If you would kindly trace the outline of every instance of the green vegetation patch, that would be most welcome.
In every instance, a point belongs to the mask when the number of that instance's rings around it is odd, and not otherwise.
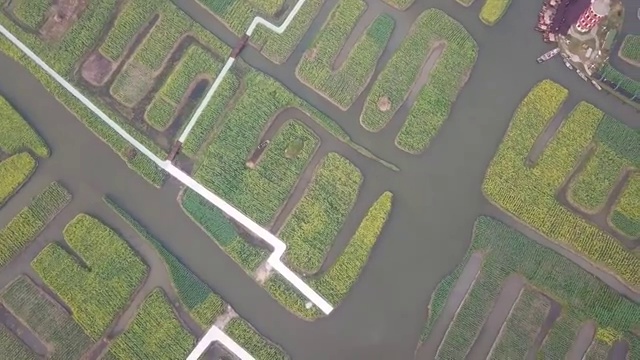
[[[505,137],[487,171],[483,186],[484,193],[493,202],[544,236],[612,272],[632,287],[637,288],[640,284],[640,275],[637,271],[640,261],[637,256],[629,252],[612,237],[564,207],[556,199],[555,194],[571,173],[588,145],[592,142],[604,113],[587,103],[580,103],[565,120],[545,149],[537,163],[532,166],[525,165],[525,160],[538,136],[546,127],[566,98],[568,92],[558,84],[545,80],[534,87],[517,109]]]
[[[58,244],[49,244],[32,262],[32,266],[45,283],[71,308],[73,316],[91,338],[95,340],[99,339],[115,317],[128,303],[136,290],[147,274],[148,268],[127,244],[112,230],[96,219],[84,214],[80,214],[66,226],[63,232],[68,245],[88,268],[80,264],[76,258],[68,253]]]
[[[216,318],[224,312],[224,304],[223,300],[195,275],[181,262],[172,254],[137,221],[122,208],[109,198],[105,197],[105,202],[137,232],[139,236],[147,240],[156,250],[163,260],[171,277],[173,286],[181,301],[192,316],[203,328],[207,328],[213,324]]]
[[[6,359],[19,360],[36,360],[40,358],[24,343],[5,326],[0,323],[0,352]]]
[[[455,359],[464,358],[480,331],[507,277],[517,273],[524,277],[529,285],[563,305],[561,316],[554,323],[539,353],[541,359],[563,359],[571,347],[582,322],[593,320],[600,331],[607,329],[605,333],[628,341],[630,345],[628,358],[638,358],[640,354],[640,340],[631,332],[640,321],[640,306],[621,295],[571,261],[548,248],[540,245],[518,232],[491,218],[481,216],[475,223],[473,241],[465,257],[464,264],[472,254],[479,252],[483,254],[483,267],[450,326],[438,352],[438,358]],[[432,299],[448,297],[464,266],[460,265],[453,274],[444,279],[432,295]],[[429,319],[436,319],[442,311],[446,302],[432,303],[429,309]],[[434,321],[429,321],[424,333],[429,334],[433,329]],[[507,335],[504,328],[502,336],[503,341]],[[540,319],[536,314],[534,322],[539,323]]]
[[[543,296],[534,289],[526,286],[522,291],[502,329],[501,328],[500,335],[491,351],[489,358],[497,360],[504,359],[521,359],[526,358],[528,350],[532,347],[539,329],[542,325],[546,317],[551,305],[548,299]]]
[[[363,178],[358,168],[345,158],[336,153],[329,153],[315,171],[314,177],[305,194],[288,219],[280,234],[281,238],[287,245],[287,249],[285,253],[285,262],[293,268],[302,273],[309,274],[317,272],[322,264],[326,255],[347,217],[356,200],[359,189]]]
[[[44,228],[71,200],[71,194],[63,187],[58,183],[54,182],[47,187],[44,191],[35,197],[29,205],[21,210],[5,227],[0,230],[0,267],[4,266],[10,261],[32,241],[37,237]]]
[[[415,2],[415,0],[384,0],[386,3],[400,10],[405,10]]]
[[[597,143],[593,154],[589,159],[585,167],[571,183],[570,185],[568,197],[570,201],[586,211],[592,213],[597,212],[605,203],[610,194],[627,162],[616,153],[603,144]]]
[[[359,277],[369,257],[371,251],[378,239],[391,210],[393,194],[385,191],[372,206],[356,231],[346,248],[333,265],[323,274],[312,277],[308,284],[336,307],[344,299]],[[266,281],[265,286],[272,296],[294,313],[304,318],[312,319],[322,315],[316,307],[309,309],[305,307],[307,300],[300,294],[283,278],[279,274],[274,274]]]
[[[399,48],[380,74],[367,98],[360,120],[361,124],[370,131],[379,131],[389,122],[400,107],[407,99],[412,91],[418,91],[408,116],[396,139],[396,144],[405,151],[417,153],[424,149],[447,117],[460,90],[467,78],[476,60],[478,47],[475,41],[463,27],[441,10],[429,9],[419,16]],[[413,89],[421,79],[424,66],[431,62],[430,56],[435,56],[434,49],[443,48],[442,52],[429,72],[427,82],[419,89]]]
[[[170,360],[187,358],[196,343],[195,337],[183,328],[171,305],[162,290],[158,288],[153,290],[147,297],[141,306],[132,322],[124,333],[118,336],[111,345],[109,350],[115,358],[124,360],[137,359],[163,359]]]
[[[0,150],[10,154],[14,154],[22,150],[28,149],[38,156],[44,158],[49,157],[50,151],[43,139],[34,131],[24,119],[4,98],[0,96],[0,117],[3,119],[0,122]]]
[[[290,358],[284,353],[282,349],[268,341],[259,334],[248,322],[241,318],[236,317],[236,318],[231,319],[224,329],[225,333],[252,355],[257,360],[271,360],[286,359]]]
[[[620,196],[610,216],[609,221],[618,231],[630,237],[636,237],[640,236],[640,173],[636,172],[629,177],[627,184]]]
[[[15,17],[33,30],[37,30],[45,19],[46,14],[52,4],[52,0],[15,0],[12,2],[13,6],[13,13]]]
[[[481,9],[479,16],[482,22],[490,26],[495,25],[504,15],[508,9],[509,5],[511,4],[511,0],[486,0],[484,4]]]
[[[36,169],[37,163],[33,157],[27,153],[21,153],[12,156],[0,163],[0,206],[2,206],[30,177]]]
[[[627,34],[629,35],[626,35],[622,44],[619,51],[619,56],[624,60],[631,64],[636,66],[640,66],[640,35]]]
[[[5,289],[1,295],[2,301],[9,310],[26,324],[47,346],[53,353],[47,358],[57,360],[80,359],[84,353],[92,344],[91,340],[82,329],[64,309],[52,299],[51,299],[28,278],[24,276],[20,276]]]
[[[631,94],[640,94],[640,82],[633,79],[616,69],[608,63],[606,63],[600,73],[604,79],[608,80],[614,84],[612,88],[615,91],[619,90],[623,90]]]
[[[348,56],[338,68],[334,66],[338,55],[367,7],[366,3],[361,0],[350,0],[339,2],[309,48],[296,69],[296,74],[299,79],[319,92],[343,109],[347,109],[359,95],[370,80],[378,60],[384,50],[394,28],[395,23],[391,16],[384,14],[377,17],[369,26],[349,52]]]

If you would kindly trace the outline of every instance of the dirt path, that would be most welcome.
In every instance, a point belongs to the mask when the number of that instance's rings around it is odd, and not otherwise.
[[[333,61],[331,70],[334,71],[338,70],[344,63],[346,61],[360,39],[365,35],[366,31],[376,18],[377,16],[381,15],[381,10],[374,7],[368,6],[364,12],[363,12],[344,43],[343,46],[336,55]]]
[[[593,340],[595,335],[596,329],[596,323],[591,320],[583,323],[574,340],[574,342],[566,356],[566,360],[582,360]]]
[[[7,309],[4,305],[0,304],[0,322],[5,326],[19,338],[32,350],[37,354],[44,357],[49,353],[48,347],[26,326]]]
[[[531,228],[510,215],[504,212],[496,206],[492,204],[488,204],[485,209],[484,214],[493,218],[520,232],[529,238],[544,246],[549,248],[573,262],[588,272],[595,276],[622,295],[630,299],[635,302],[640,302],[640,294],[629,287],[612,274],[597,267],[586,259],[554,242],[547,239]]]
[[[451,291],[444,308],[435,323],[429,337],[417,350],[415,359],[430,360],[434,359],[438,349],[444,338],[454,318],[481,270],[483,258],[481,253],[474,253],[470,257],[461,274]]]
[[[547,316],[542,324],[536,337],[532,345],[527,354],[526,359],[529,360],[537,360],[537,354],[545,339],[547,335],[553,326],[554,322],[557,320],[561,313],[562,308],[560,304],[552,299],[541,293],[540,294],[541,296],[545,296],[549,302],[550,306]]]
[[[499,340],[501,331],[506,321],[510,315],[518,299],[525,284],[525,279],[518,274],[512,274],[506,279],[490,313],[475,341],[471,347],[468,354],[468,359],[487,359],[488,356],[494,345]]]

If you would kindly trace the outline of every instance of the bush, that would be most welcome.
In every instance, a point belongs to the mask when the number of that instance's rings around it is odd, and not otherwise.
[[[71,200],[71,196],[67,190],[59,184],[55,182],[47,187],[44,191],[35,197],[29,205],[21,210],[5,227],[0,230],[0,267],[4,266],[8,263],[32,241],[36,238],[44,228]]]
[[[503,16],[506,12],[512,0],[486,0],[480,12],[479,16],[482,22],[488,25],[492,26],[496,24]]]
[[[2,117],[0,124],[0,149],[5,152],[10,154],[14,154],[22,150],[29,150],[39,157],[46,158],[50,156],[50,150],[44,141],[29,125],[24,119],[4,98],[0,96],[0,117]]]
[[[28,153],[22,153],[12,156],[0,163],[0,207],[26,182],[36,169],[37,163]]]
[[[49,244],[32,262],[32,266],[45,283],[71,308],[73,316],[91,338],[95,340],[100,339],[115,317],[129,302],[135,291],[148,273],[148,268],[137,256],[131,248],[112,230],[96,219],[84,214],[80,214],[66,226],[63,232],[68,245],[87,266],[82,265],[73,257],[57,244]]]
[[[308,274],[317,272],[322,264],[326,255],[347,217],[356,200],[359,189],[363,179],[359,169],[345,158],[335,153],[329,153],[316,168],[313,180],[309,185],[304,196],[290,215],[280,234],[281,239],[288,245],[285,254],[285,261],[291,268],[303,273]]]
[[[323,95],[344,110],[350,107],[369,81],[375,69],[378,60],[384,50],[396,23],[389,15],[384,14],[377,17],[360,37],[354,47],[350,50],[347,58],[337,69],[333,66],[341,49],[345,44],[367,7],[366,2],[359,0],[339,2],[307,51],[306,55],[301,60],[296,69],[296,76],[302,81]]]
[[[61,360],[80,359],[84,353],[92,344],[91,340],[67,312],[33,283],[30,279],[21,275],[2,292],[2,300],[5,305],[15,316],[19,318],[44,342],[51,352],[47,358]]]
[[[172,307],[161,289],[157,288],[150,293],[141,306],[132,322],[128,327],[126,331],[117,337],[110,346],[110,352],[115,358],[124,360],[137,359],[164,359],[168,360],[183,359],[187,357],[197,342],[193,335],[183,328]]]

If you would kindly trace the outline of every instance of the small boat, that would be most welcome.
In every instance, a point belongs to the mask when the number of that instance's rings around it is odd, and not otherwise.
[[[264,148],[269,144],[270,140],[265,140],[267,141],[263,141],[258,147],[258,150],[260,150]]]
[[[539,64],[540,63],[547,61],[555,56],[560,52],[560,48],[554,48],[554,49],[549,51],[541,56],[536,60]]]

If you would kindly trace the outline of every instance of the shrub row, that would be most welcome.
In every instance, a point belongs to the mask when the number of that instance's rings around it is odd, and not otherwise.
[[[2,294],[2,301],[5,305],[14,315],[22,320],[47,346],[53,352],[46,358],[58,360],[80,359],[84,353],[92,344],[91,340],[82,329],[64,309],[40,289],[28,278],[24,276],[20,276],[5,289]]]
[[[640,343],[629,334],[640,320],[640,306],[621,295],[571,261],[550,249],[538,244],[516,231],[491,218],[481,216],[475,223],[473,240],[464,262],[474,253],[481,252],[485,257],[482,270],[456,315],[438,352],[439,358],[463,358],[472,345],[500,291],[501,285],[509,275],[517,273],[527,279],[528,284],[549,297],[561,303],[563,307],[561,317],[555,321],[539,353],[542,358],[563,358],[571,347],[578,329],[584,321],[591,320],[595,321],[599,329],[608,329],[607,333],[630,341],[630,358],[640,353]],[[444,296],[448,297],[451,287],[445,285],[455,282],[463,265],[460,265],[454,274],[449,276],[436,289],[434,295],[445,290]],[[444,306],[430,308],[429,318],[438,318]],[[536,324],[541,321],[536,314]],[[502,337],[507,336],[504,328]]]
[[[640,35],[627,34],[625,37],[619,51],[619,56],[624,60],[632,64],[633,65],[640,66]]]
[[[50,151],[43,139],[35,132],[18,112],[9,104],[7,100],[0,96],[0,117],[2,117],[0,124],[0,149],[6,153],[13,154],[19,151],[27,149],[31,151],[36,155],[43,158],[49,157]]]
[[[369,81],[375,69],[378,60],[384,50],[396,23],[388,14],[379,15],[368,27],[349,52],[348,56],[339,67],[334,66],[337,57],[341,49],[352,34],[355,27],[367,7],[366,3],[361,0],[339,2],[301,60],[296,69],[296,76],[305,83],[345,110],[354,102]]]
[[[288,245],[285,254],[285,262],[293,269],[305,274],[311,274],[317,272],[322,264],[326,255],[347,217],[356,200],[363,178],[358,168],[345,158],[336,153],[329,153],[316,168],[313,180],[309,185],[304,195],[290,215],[280,234],[281,239]]]
[[[70,193],[58,183],[54,182],[47,187],[44,191],[35,197],[29,205],[21,210],[5,227],[0,230],[0,267],[4,266],[10,261],[32,241],[36,238],[48,223],[68,204],[71,199]]]
[[[147,267],[128,245],[112,230],[96,219],[81,213],[69,223],[63,231],[66,242],[84,264],[80,264],[76,258],[68,253],[58,244],[49,244],[32,262],[32,266],[45,283],[71,308],[73,316],[91,338],[95,340],[99,339],[115,317],[129,302],[136,289],[143,281],[148,271]]]
[[[37,163],[28,153],[21,153],[12,156],[0,163],[0,207],[26,182],[36,169]]]
[[[511,4],[511,0],[486,0],[484,4],[481,9],[479,16],[482,22],[488,25],[492,26],[496,24],[504,15],[508,9],[509,5]]]
[[[259,334],[248,322],[241,318],[236,317],[231,319],[224,329],[225,333],[252,355],[257,360],[268,360],[289,359],[287,355],[282,349],[268,341]]]
[[[172,254],[156,239],[137,221],[129,214],[112,200],[105,196],[104,201],[143,238],[147,240],[156,250],[163,260],[171,277],[173,286],[181,301],[192,316],[203,328],[207,328],[213,324],[216,318],[224,312],[224,301],[216,294],[203,282],[196,276],[181,262]]]
[[[624,234],[634,238],[640,236],[640,173],[636,172],[629,178],[625,188],[621,194],[610,216],[609,222],[617,229]]]
[[[413,25],[408,35],[380,74],[368,96],[360,120],[361,124],[370,131],[379,131],[389,122],[400,107],[406,100],[412,88],[416,83],[432,49],[439,44],[444,44],[444,50],[431,70],[426,84],[419,90],[406,120],[396,140],[396,144],[404,150],[414,153],[422,151],[448,116],[450,109],[475,62],[477,55],[477,43],[461,25],[440,10],[430,9],[420,15]],[[381,102],[388,103],[382,107]]]
[[[575,252],[614,273],[632,287],[638,287],[640,283],[640,275],[636,270],[640,264],[640,259],[630,253],[612,237],[562,206],[555,198],[555,193],[571,172],[584,150],[592,141],[599,123],[603,117],[603,113],[591,105],[581,102],[572,112],[551,140],[536,165],[530,168],[525,165],[524,161],[538,136],[545,128],[567,95],[566,89],[550,81],[546,80],[537,85],[527,96],[516,111],[511,124],[487,172],[483,186],[484,193],[492,201],[549,239]]]
[[[109,351],[115,358],[124,360],[137,359],[164,359],[168,360],[183,359],[187,357],[196,343],[195,337],[183,328],[171,305],[162,290],[157,288],[149,294],[139,309],[135,317],[126,330],[112,342]]]

